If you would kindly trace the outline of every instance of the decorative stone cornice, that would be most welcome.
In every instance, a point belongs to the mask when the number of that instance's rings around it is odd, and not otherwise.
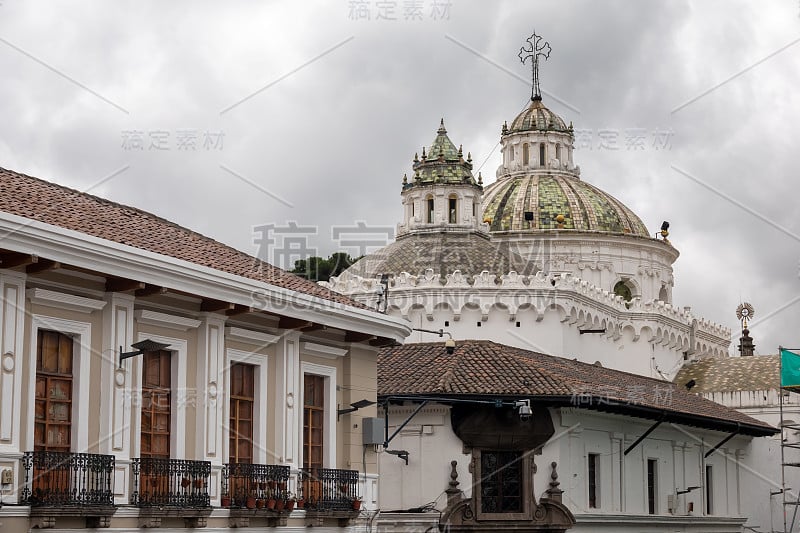
[[[86,313],[90,313],[94,311],[100,310],[106,305],[106,301],[93,299],[39,288],[33,288],[26,291],[26,295],[31,303],[59,309],[71,310]]]

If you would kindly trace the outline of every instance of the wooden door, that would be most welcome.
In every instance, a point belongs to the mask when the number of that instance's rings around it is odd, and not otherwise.
[[[255,375],[255,366],[247,364],[235,363],[230,366],[230,400],[229,423],[229,460],[231,472],[241,473],[235,464],[253,464],[253,437],[255,393],[254,379]],[[254,494],[256,489],[256,481],[252,475],[232,475],[229,480],[229,490],[231,495],[240,499],[250,494]],[[250,471],[244,468],[245,473]]]
[[[303,489],[305,499],[313,504],[322,498],[322,484],[318,478],[318,470],[323,467],[324,432],[325,394],[325,377],[307,374],[304,377],[304,423],[303,460],[304,468],[311,476],[304,483]]]
[[[165,460],[170,459],[171,393],[171,352],[165,350],[143,353],[143,363],[141,408],[140,453],[143,463],[142,472],[140,476],[140,493],[143,501],[162,501],[168,498],[170,477],[167,469],[154,468],[155,461],[150,461],[149,467],[146,459]]]
[[[71,433],[73,372],[73,338],[60,332],[39,329],[37,337],[36,381],[35,395],[34,452],[55,452],[67,454],[71,451]],[[34,460],[33,483],[31,488],[33,497],[41,501],[46,501],[68,495],[73,482],[67,455],[63,459],[46,453],[37,456]]]

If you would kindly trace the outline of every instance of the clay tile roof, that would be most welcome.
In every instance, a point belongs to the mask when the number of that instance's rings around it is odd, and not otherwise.
[[[6,169],[0,168],[0,211],[64,228],[125,245],[160,254],[309,295],[340,304],[366,309],[364,305],[303,278],[297,276],[217,241],[147,212]]]
[[[378,360],[378,395],[384,398],[391,396],[478,397],[530,398],[547,404],[600,410],[724,431],[740,430],[743,434],[768,435],[778,432],[774,428],[749,416],[686,391],[672,383],[571,360],[482,340],[458,341],[454,354],[446,354],[443,342],[412,344],[381,349]]]
[[[780,388],[780,355],[761,355],[757,356],[714,358],[710,357],[701,359],[686,365],[679,371],[674,380],[676,384],[682,386],[691,380],[695,379],[695,386],[691,388],[691,392],[696,394],[719,392],[752,391],[765,391]]]

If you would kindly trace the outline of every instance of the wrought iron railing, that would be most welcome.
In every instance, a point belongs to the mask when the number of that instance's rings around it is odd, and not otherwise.
[[[289,466],[237,463],[223,464],[221,483],[221,502],[223,507],[244,508],[265,508],[270,510],[281,511],[288,507],[293,508],[295,503],[288,489],[290,470]]]
[[[321,468],[299,470],[297,492],[297,499],[303,501],[306,509],[322,511],[352,511],[360,509],[359,480],[359,471]]]
[[[210,508],[210,499],[208,488],[211,466],[210,462],[204,461],[151,458],[134,458],[132,462],[133,484],[131,503],[141,507]]]
[[[78,453],[43,451],[25,452],[22,461],[25,477],[21,495],[23,504],[34,506],[49,507],[91,506],[100,507],[113,507],[114,502],[111,484],[115,461],[113,456],[83,453]]]

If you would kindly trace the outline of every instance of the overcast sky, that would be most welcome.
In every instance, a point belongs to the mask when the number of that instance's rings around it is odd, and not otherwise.
[[[486,182],[493,180],[499,161],[497,146],[503,121],[511,121],[529,100],[529,70],[518,62],[517,51],[534,29],[552,44],[552,54],[540,71],[545,104],[582,132],[575,158],[584,179],[624,201],[654,233],[664,219],[671,222],[671,241],[682,253],[675,266],[674,303],[737,330],[735,307],[743,300],[754,304],[757,317],[751,328],[759,352],[775,352],[777,345],[800,347],[800,216],[797,171],[800,105],[800,3],[796,0],[735,2],[675,1],[528,1],[506,2],[424,0],[307,2],[58,2],[0,0],[0,165],[147,210],[256,255],[253,227],[291,222],[319,229],[309,244],[323,255],[342,247],[331,239],[332,228],[362,222],[375,227],[393,227],[400,219],[400,185],[415,153],[432,141],[442,116],[452,140],[471,153]]]

